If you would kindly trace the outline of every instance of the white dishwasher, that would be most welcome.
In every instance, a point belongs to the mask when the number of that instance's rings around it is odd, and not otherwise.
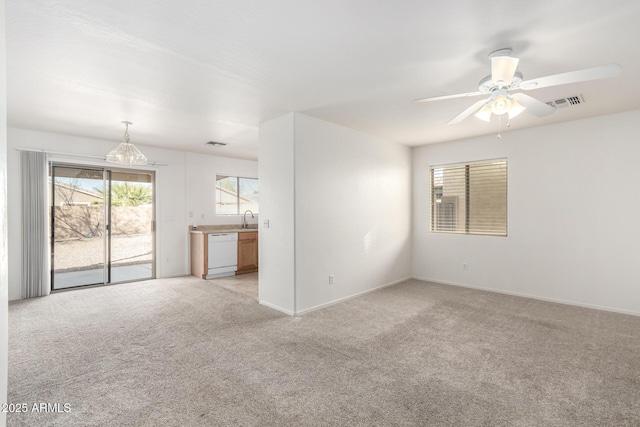
[[[237,245],[238,237],[237,233],[216,233],[208,235],[208,273],[205,279],[209,279],[235,275],[237,268]]]

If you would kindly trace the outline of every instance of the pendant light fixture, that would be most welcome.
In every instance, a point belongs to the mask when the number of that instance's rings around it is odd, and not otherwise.
[[[147,159],[130,140],[128,132],[128,128],[132,123],[128,121],[122,121],[125,126],[125,131],[122,142],[106,156],[107,162],[125,165],[147,165]]]

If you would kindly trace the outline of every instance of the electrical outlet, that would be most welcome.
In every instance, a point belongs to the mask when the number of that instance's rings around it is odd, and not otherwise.
[[[463,263],[462,266],[463,271],[468,271],[468,265],[467,263]]]
[[[188,216],[189,218],[193,218],[194,214],[195,213],[191,210],[192,211],[188,211]]]
[[[329,284],[334,284],[334,277],[333,275],[329,275]]]
[[[268,230],[269,226],[269,219],[265,219],[267,220],[264,220],[263,224],[263,228],[267,228]]]

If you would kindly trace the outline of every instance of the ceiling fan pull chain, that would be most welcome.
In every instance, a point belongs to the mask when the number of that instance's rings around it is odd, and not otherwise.
[[[497,138],[500,139],[502,138],[501,131],[501,119],[502,115],[498,115],[498,131]]]

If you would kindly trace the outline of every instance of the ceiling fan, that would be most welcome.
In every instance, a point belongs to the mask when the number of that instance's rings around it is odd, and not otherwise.
[[[545,116],[554,112],[555,108],[524,93],[515,91],[525,91],[585,81],[608,78],[616,76],[620,73],[621,67],[617,64],[612,64],[537,78],[529,80],[523,80],[523,75],[516,70],[520,59],[511,56],[512,49],[506,48],[492,52],[489,56],[491,60],[491,74],[480,80],[478,91],[473,92],[417,99],[413,102],[428,102],[465,97],[472,97],[489,94],[489,97],[478,101],[449,121],[447,124],[456,124],[473,114],[478,118],[487,122],[491,120],[492,114],[499,115],[507,114],[510,119],[518,115],[526,109],[533,114],[539,117]]]

